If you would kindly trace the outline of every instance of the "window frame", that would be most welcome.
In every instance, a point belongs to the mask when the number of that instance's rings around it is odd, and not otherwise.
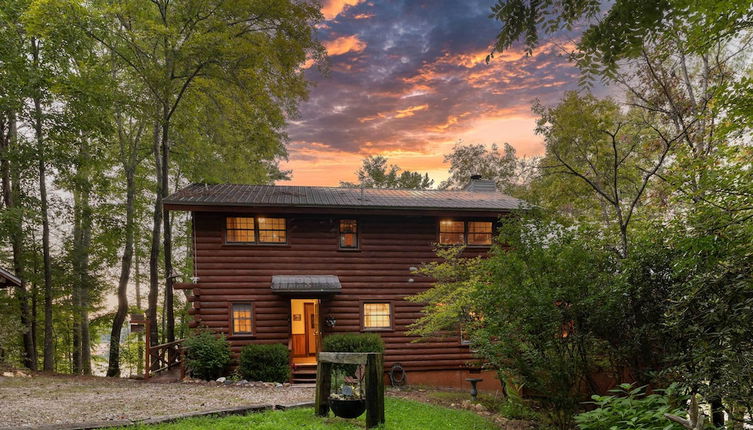
[[[259,214],[247,215],[223,215],[222,234],[223,246],[235,247],[240,246],[289,246],[289,231],[288,218],[282,215],[276,215],[272,214],[268,215],[264,214],[260,215]],[[236,242],[228,241],[227,218],[254,218],[254,242]],[[285,242],[264,242],[260,240],[258,217],[269,218],[282,218],[285,222]],[[272,231],[268,229],[264,231]]]
[[[252,301],[230,301],[228,304],[228,337],[232,337],[236,338],[245,337],[249,338],[256,336],[257,319],[255,311],[255,303]],[[249,305],[251,308],[251,332],[244,332],[236,333],[234,329],[235,323],[234,325],[235,320],[233,311],[234,305]]]
[[[390,300],[364,300],[359,302],[360,310],[360,322],[361,332],[391,332],[395,330],[394,321],[394,317],[395,311],[393,302]],[[387,304],[389,307],[389,327],[376,327],[378,328],[365,327],[365,304]]]
[[[494,242],[495,221],[494,220],[474,218],[437,218],[436,229],[436,244],[441,247],[464,246],[467,248],[490,248]],[[464,237],[463,243],[453,244],[447,244],[441,243],[441,221],[450,221],[463,222],[463,239]],[[491,223],[491,244],[471,244],[468,242],[469,236],[469,232],[468,227],[470,222],[487,222]]]
[[[256,225],[257,221],[257,217],[254,215],[247,216],[245,215],[243,216],[234,215],[230,216],[223,216],[223,243],[227,245],[250,245],[258,243],[258,237]],[[249,229],[230,229],[227,227],[228,219],[232,218],[251,218],[253,221],[252,231],[253,233],[254,241],[228,241],[228,231],[231,230],[247,231]]]
[[[285,241],[281,242],[269,242],[261,240],[261,231],[259,224],[259,220],[260,216],[254,216],[255,221],[255,225],[256,243],[262,245],[286,245],[288,242],[288,227],[287,218],[282,216],[262,216],[262,218],[277,219],[283,219],[284,229],[264,229],[264,231],[284,231],[285,235]]]
[[[466,246],[473,247],[489,247],[493,244],[494,240],[494,228],[495,224],[494,221],[481,220],[475,219],[471,219],[469,220],[465,220],[465,242]],[[491,227],[490,231],[488,234],[491,241],[487,244],[471,244],[469,241],[471,232],[469,231],[470,223],[486,223],[486,222],[490,223]],[[475,234],[486,234],[488,233],[483,233],[475,232]]]
[[[357,218],[339,218],[337,221],[337,240],[338,250],[343,251],[359,251],[361,246],[360,227],[360,220]],[[343,247],[341,240],[343,234],[342,230],[341,221],[353,221],[356,223],[355,236],[355,247]]]

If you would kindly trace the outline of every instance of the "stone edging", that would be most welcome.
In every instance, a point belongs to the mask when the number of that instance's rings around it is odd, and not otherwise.
[[[81,423],[56,424],[31,427],[21,427],[26,430],[81,430],[100,429],[131,426],[138,425],[151,425],[172,422],[184,419],[213,415],[214,416],[245,415],[252,413],[270,410],[285,410],[297,408],[314,406],[314,402],[304,402],[300,403],[277,405],[266,405],[244,406],[186,413],[165,416],[154,418],[139,420],[101,421]],[[0,430],[10,430],[15,428],[3,427]]]

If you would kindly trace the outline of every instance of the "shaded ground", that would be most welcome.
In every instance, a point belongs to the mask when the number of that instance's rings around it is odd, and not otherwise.
[[[123,379],[95,377],[52,376],[36,375],[29,377],[0,377],[0,427],[15,427],[99,421],[138,420],[183,413],[232,407],[270,404],[281,405],[313,401],[314,392],[312,387],[238,386],[228,386],[217,384],[175,383],[152,383]]]
[[[387,392],[390,396],[443,406],[452,409],[465,409],[482,416],[493,422],[500,428],[506,430],[526,430],[538,428],[534,420],[533,412],[525,408],[515,408],[506,403],[504,399],[497,395],[480,394],[477,402],[471,402],[469,391],[439,390],[431,388],[411,387],[404,387],[400,389],[392,389]]]

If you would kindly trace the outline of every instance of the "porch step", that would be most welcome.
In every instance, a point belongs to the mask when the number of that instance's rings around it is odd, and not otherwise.
[[[317,368],[315,364],[301,364],[293,366],[292,371],[291,383],[296,384],[308,384],[316,382],[316,370]]]

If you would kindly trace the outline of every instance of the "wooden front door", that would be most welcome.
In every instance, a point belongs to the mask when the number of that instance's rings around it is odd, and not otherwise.
[[[306,347],[306,356],[315,356],[318,350],[319,340],[319,322],[318,307],[316,303],[304,303],[304,312]]]

